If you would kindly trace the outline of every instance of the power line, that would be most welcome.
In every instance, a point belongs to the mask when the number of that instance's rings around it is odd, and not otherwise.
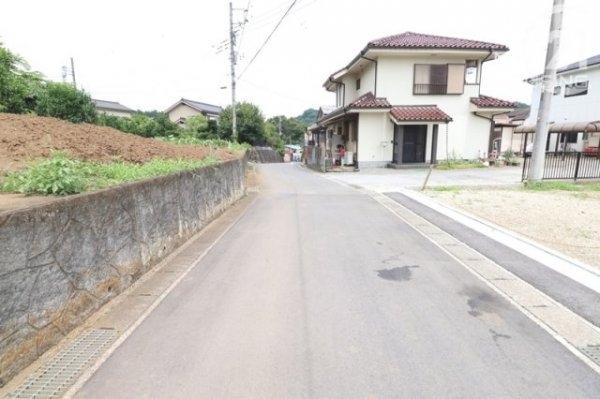
[[[263,49],[286,17],[294,6],[298,0],[294,0],[284,14],[280,19],[272,31],[265,40],[256,53],[249,62],[243,71],[239,74],[238,79],[239,81],[244,74]]]

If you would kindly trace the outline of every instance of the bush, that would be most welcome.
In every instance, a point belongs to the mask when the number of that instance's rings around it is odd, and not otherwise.
[[[66,195],[80,193],[86,190],[87,186],[87,177],[92,173],[90,169],[79,161],[70,159],[62,152],[54,152],[51,158],[35,162],[25,172],[9,174],[6,181],[3,185],[3,191],[7,191],[18,192],[29,195],[35,194],[44,195]]]
[[[94,123],[96,119],[96,109],[90,96],[84,92],[78,90],[69,84],[52,82],[46,82],[38,97],[35,111],[38,115],[54,117],[66,120],[75,123],[80,123],[85,122],[90,123]]]
[[[18,192],[30,195],[66,195],[80,193],[90,189],[98,189],[117,185],[130,181],[156,176],[160,176],[208,166],[219,163],[219,159],[210,155],[202,159],[156,159],[143,164],[133,164],[117,161],[107,164],[80,161],[69,159],[63,152],[54,152],[51,158],[33,163],[26,171],[10,173],[4,183],[0,185],[1,191],[10,192]]]

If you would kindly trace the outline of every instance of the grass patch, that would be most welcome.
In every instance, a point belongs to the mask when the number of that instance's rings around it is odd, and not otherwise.
[[[461,188],[457,186],[434,186],[428,188],[429,191],[444,192],[460,192],[461,190]]]
[[[133,164],[122,162],[115,162],[108,164],[81,161],[70,159],[62,152],[54,152],[51,158],[32,162],[26,170],[8,174],[0,186],[0,191],[22,193],[28,195],[48,195],[63,196],[118,185],[127,182],[152,177],[165,175],[212,165],[219,163],[217,158],[210,156],[200,160],[180,159],[156,159],[144,164]]]
[[[198,146],[205,147],[213,149],[225,149],[235,151],[245,152],[251,148],[250,144],[242,143],[232,142],[220,139],[204,139],[204,140],[193,137],[181,137],[170,135],[171,136],[158,138],[160,140],[165,142],[174,144],[179,145]]]
[[[551,182],[529,182],[524,185],[525,190],[538,191],[574,191],[578,192],[585,191],[600,191],[600,183],[580,183],[559,181]]]
[[[483,168],[486,166],[482,163],[477,161],[465,160],[461,160],[452,159],[446,160],[441,161],[437,164],[436,168],[440,170],[466,169],[479,168]]]

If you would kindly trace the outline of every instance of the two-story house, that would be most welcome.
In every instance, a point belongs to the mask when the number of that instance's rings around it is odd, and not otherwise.
[[[546,144],[546,151],[564,150],[569,151],[582,151],[589,147],[598,149],[600,139],[600,133],[594,131],[598,125],[590,122],[600,122],[600,54],[587,59],[567,65],[557,69],[556,84],[554,88],[550,112],[548,119],[551,123],[550,130]],[[523,126],[515,131],[522,133],[534,133],[539,110],[540,98],[543,87],[542,82],[543,76],[540,75],[524,80],[532,86],[532,102],[530,115]]]
[[[325,134],[323,156],[335,163],[340,145],[345,149],[345,164],[352,163],[357,167],[383,167],[393,164],[427,164],[450,158],[476,159],[487,156],[493,115],[509,112],[514,103],[480,95],[483,64],[509,51],[505,45],[470,40],[406,32],[401,34],[370,41],[349,64],[331,75],[324,84],[325,89],[336,94],[336,110],[323,115],[318,121],[319,130]]]

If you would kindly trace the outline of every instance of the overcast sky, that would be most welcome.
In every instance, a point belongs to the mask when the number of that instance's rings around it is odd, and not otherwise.
[[[267,118],[276,115],[297,116],[306,109],[334,103],[334,96],[321,86],[329,75],[348,64],[370,40],[408,31],[486,41],[507,45],[510,52],[484,65],[482,94],[530,103],[530,86],[522,81],[543,71],[553,0],[505,0],[501,1],[467,0],[420,0],[416,1],[382,0],[355,1],[341,0],[297,0],[290,12],[252,63],[249,63],[291,4],[293,0],[234,0],[234,21],[239,24],[244,18],[243,10],[249,7],[247,22],[239,39],[240,60],[237,66],[238,81],[237,100],[251,102],[259,106]],[[219,52],[219,44],[227,40],[229,33],[229,0],[144,0],[87,0],[2,0],[0,11],[0,40],[6,48],[26,59],[33,70],[42,72],[48,79],[62,81],[62,65],[70,67],[70,58],[74,59],[77,84],[94,98],[115,101],[134,109],[162,111],[183,97],[198,101],[224,106],[231,104],[228,50]],[[559,60],[560,65],[578,61],[600,53],[597,26],[600,4],[597,0],[566,0]]]

